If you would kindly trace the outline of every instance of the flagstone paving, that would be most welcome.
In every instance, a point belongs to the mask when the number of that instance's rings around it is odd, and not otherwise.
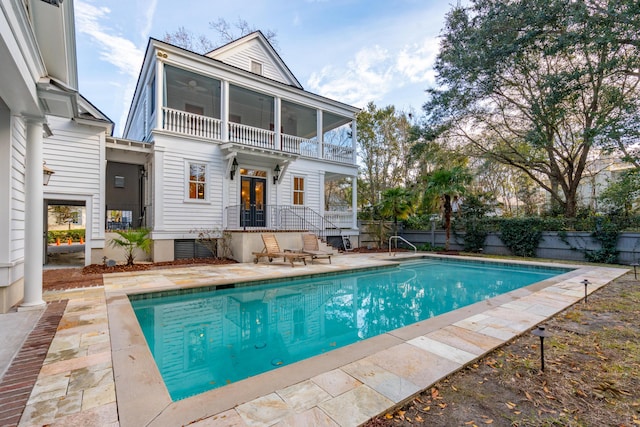
[[[20,420],[19,426],[99,426],[183,425],[208,426],[356,426],[400,403],[503,343],[524,332],[584,297],[583,278],[590,280],[589,293],[625,273],[626,269],[583,266],[572,272],[495,298],[300,362],[177,402],[171,401],[144,341],[127,298],[128,294],[287,276],[344,270],[386,264],[380,256],[352,255],[334,257],[333,264],[316,263],[292,268],[289,264],[238,264],[223,266],[204,266],[104,275],[105,287],[44,294],[47,301],[69,300]]]

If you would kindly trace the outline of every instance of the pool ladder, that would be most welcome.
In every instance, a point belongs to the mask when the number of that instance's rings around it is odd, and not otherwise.
[[[392,255],[392,247],[391,244],[392,240],[396,240],[396,250],[397,248],[397,240],[401,240],[414,249],[414,253],[417,253],[417,247],[402,237],[400,236],[395,235],[395,236],[390,236],[388,245],[389,247],[389,255]],[[396,252],[393,253],[394,257],[396,253]]]

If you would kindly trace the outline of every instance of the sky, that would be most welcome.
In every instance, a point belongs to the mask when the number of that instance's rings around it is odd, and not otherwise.
[[[426,99],[425,89],[435,86],[433,66],[439,47],[439,35],[444,25],[445,16],[453,4],[446,0],[219,0],[108,0],[74,0],[75,9],[79,84],[80,93],[117,124],[113,134],[120,137],[126,119],[149,37],[162,40],[167,32],[174,32],[182,26],[196,35],[204,35],[213,41],[218,41],[218,33],[210,28],[210,23],[221,18],[232,24],[241,19],[257,29],[276,31],[278,53],[306,90],[361,108],[373,101],[378,107],[393,105],[398,109],[419,115]]]

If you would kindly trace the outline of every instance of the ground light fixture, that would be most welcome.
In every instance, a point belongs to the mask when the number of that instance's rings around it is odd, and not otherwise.
[[[532,332],[533,335],[540,337],[540,344],[541,366],[541,370],[543,373],[545,369],[544,364],[544,338],[553,336],[552,335],[552,334],[547,331],[544,326],[538,326],[536,330],[535,328]]]
[[[583,279],[581,283],[584,285],[585,292],[584,301],[585,305],[587,302],[587,288],[590,283],[588,279]]]
[[[632,267],[633,265],[634,275],[634,279],[638,280],[637,279],[637,273],[636,269],[640,264],[637,262],[635,262],[630,264]]]

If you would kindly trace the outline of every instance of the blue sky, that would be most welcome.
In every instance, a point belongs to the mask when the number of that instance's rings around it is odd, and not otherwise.
[[[149,36],[162,40],[166,32],[172,32],[183,26],[196,34],[204,34],[214,41],[219,36],[208,24],[222,17],[232,24],[241,18],[259,29],[276,31],[280,55],[306,90],[362,108],[371,100],[379,106],[394,105],[400,109],[419,113],[425,100],[424,90],[434,85],[433,63],[438,50],[438,37],[444,24],[444,16],[452,6],[448,0],[248,0],[225,1],[183,0],[179,1],[159,0],[74,0],[75,6],[79,83],[80,92],[117,124],[114,135],[120,136],[129,107]]]

